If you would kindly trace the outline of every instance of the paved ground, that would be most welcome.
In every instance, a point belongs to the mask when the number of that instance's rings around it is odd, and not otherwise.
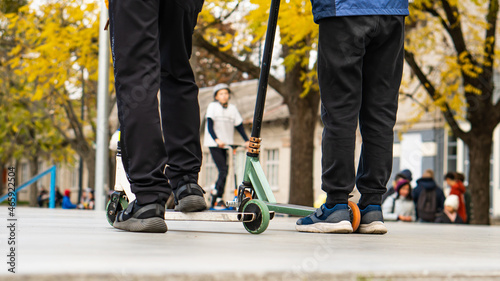
[[[500,280],[500,227],[443,225],[408,223],[388,223],[389,234],[381,236],[354,234],[344,235],[299,233],[294,230],[295,218],[275,217],[267,231],[259,235],[248,234],[241,223],[175,222],[168,222],[169,231],[165,234],[146,234],[122,232],[109,226],[102,212],[57,209],[17,208],[17,257],[16,274],[8,273],[6,264],[8,249],[7,207],[0,207],[0,217],[5,225],[0,227],[0,255],[4,257],[0,265],[0,280],[233,280]]]

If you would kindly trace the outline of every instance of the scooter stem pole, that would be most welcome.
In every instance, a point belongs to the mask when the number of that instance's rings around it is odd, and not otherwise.
[[[266,35],[264,49],[259,80],[257,96],[252,129],[251,136],[256,138],[260,137],[262,121],[266,97],[269,76],[274,43],[280,4],[280,0],[272,0],[270,10]]]

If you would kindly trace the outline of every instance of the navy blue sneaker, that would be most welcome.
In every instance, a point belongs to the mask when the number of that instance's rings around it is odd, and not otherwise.
[[[387,233],[387,229],[384,224],[382,210],[380,205],[368,205],[364,210],[360,210],[361,216],[361,221],[358,230],[359,233],[368,234],[383,234]]]
[[[349,210],[347,204],[339,204],[335,205],[332,209],[328,209],[324,203],[320,208],[319,208],[313,213],[306,217],[299,219],[296,224],[296,230],[303,232],[326,233],[352,233],[353,231],[352,226],[350,220]]]

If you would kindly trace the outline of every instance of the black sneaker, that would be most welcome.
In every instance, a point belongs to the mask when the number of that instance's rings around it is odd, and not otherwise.
[[[154,203],[142,206],[138,204],[136,200],[133,200],[125,210],[119,212],[113,225],[113,227],[124,230],[134,232],[166,233],[167,229],[167,226],[164,220],[165,210],[165,206],[158,203]]]
[[[174,190],[175,208],[176,211],[187,212],[193,212],[202,211],[207,209],[207,205],[203,195],[205,192],[195,181],[190,179],[187,175],[182,178],[184,179],[179,182],[177,189]]]

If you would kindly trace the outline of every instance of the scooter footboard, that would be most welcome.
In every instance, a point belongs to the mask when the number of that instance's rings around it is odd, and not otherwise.
[[[303,206],[299,205],[287,204],[273,203],[269,203],[265,202],[268,207],[270,211],[273,211],[277,213],[286,214],[305,217],[314,212],[316,209],[312,207]]]

